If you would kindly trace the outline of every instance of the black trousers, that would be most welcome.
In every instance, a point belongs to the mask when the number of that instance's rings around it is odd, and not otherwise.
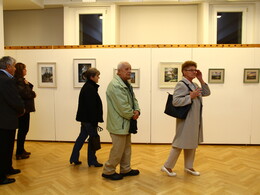
[[[25,151],[24,146],[25,141],[27,133],[28,133],[29,129],[30,117],[30,113],[25,113],[23,116],[19,117],[19,124],[17,138],[17,146],[16,155],[21,155]]]
[[[16,130],[14,129],[0,129],[0,181],[4,180],[9,172],[13,169],[12,164],[12,160],[14,145],[15,136]]]
[[[80,151],[84,143],[88,136],[95,136],[98,134],[97,131],[96,127],[94,127],[89,123],[83,123],[82,121],[81,126],[81,130],[79,135],[74,145],[72,153],[70,158],[70,162],[74,162],[79,161],[79,159]],[[88,153],[87,157],[89,165],[90,164],[94,163],[97,161],[96,152],[91,146],[92,145],[88,144]]]

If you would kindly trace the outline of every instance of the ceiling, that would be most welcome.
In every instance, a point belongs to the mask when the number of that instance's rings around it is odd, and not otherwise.
[[[212,3],[217,2],[260,2],[260,0],[3,0],[3,9],[6,10],[16,10],[37,9],[41,9],[51,7],[62,7],[66,5],[72,5],[83,6],[97,4],[107,4],[111,3],[122,4],[135,4],[139,3],[144,4],[156,4],[175,3],[179,4],[184,3],[191,3],[208,2]]]

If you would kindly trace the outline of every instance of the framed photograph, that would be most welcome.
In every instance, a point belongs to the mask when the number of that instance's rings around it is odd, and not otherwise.
[[[55,88],[56,86],[56,63],[54,62],[39,62],[38,65],[38,87],[47,88]]]
[[[139,88],[140,86],[139,87],[140,83],[139,85],[140,81],[140,69],[132,69],[131,72],[131,80],[130,78],[129,83],[131,83],[132,87],[135,88]],[[113,75],[116,75],[117,73],[117,69],[114,69]]]
[[[260,69],[258,68],[251,68],[249,69],[244,69],[244,83],[259,83],[259,73]]]
[[[96,67],[96,60],[94,59],[75,59],[73,60],[74,72],[74,87],[82,87],[84,84],[86,80],[83,75],[84,75],[83,73],[88,70],[88,69],[92,67]]]
[[[209,69],[208,76],[208,83],[224,83],[224,76],[225,70],[223,69]]]
[[[160,63],[159,78],[159,87],[162,88],[174,88],[178,81],[182,79],[182,75],[181,68],[182,62],[162,62]]]

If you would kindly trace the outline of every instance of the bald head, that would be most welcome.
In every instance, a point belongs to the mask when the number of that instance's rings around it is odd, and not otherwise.
[[[130,79],[131,77],[131,65],[127,62],[120,62],[118,65],[117,69],[118,69],[117,75],[123,80],[126,81]]]

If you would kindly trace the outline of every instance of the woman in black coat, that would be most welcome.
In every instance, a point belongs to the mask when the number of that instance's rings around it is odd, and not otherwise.
[[[24,78],[27,73],[26,66],[25,64],[21,63],[16,63],[15,67],[16,69],[14,76],[19,93],[24,102],[25,106],[25,114],[20,117],[19,118],[19,123],[17,139],[17,143],[16,158],[17,160],[29,158],[30,152],[28,152],[24,149],[24,145],[26,137],[27,134],[29,130],[30,116],[30,112],[34,112],[35,111],[34,98],[36,97],[36,93],[33,90],[33,85]]]
[[[70,159],[70,163],[73,164],[78,165],[82,163],[79,158],[80,151],[87,137],[89,136],[89,140],[93,138],[98,136],[97,130],[98,126],[98,122],[103,122],[103,115],[102,102],[98,93],[98,89],[99,85],[97,84],[99,79],[100,72],[95,68],[90,68],[83,74],[87,80],[80,92],[78,104],[78,108],[76,118],[77,121],[81,122],[81,130],[79,135],[75,143]],[[97,161],[96,151],[93,147],[89,141],[88,147],[88,165],[90,166],[94,165],[95,167],[99,167],[104,166]]]

